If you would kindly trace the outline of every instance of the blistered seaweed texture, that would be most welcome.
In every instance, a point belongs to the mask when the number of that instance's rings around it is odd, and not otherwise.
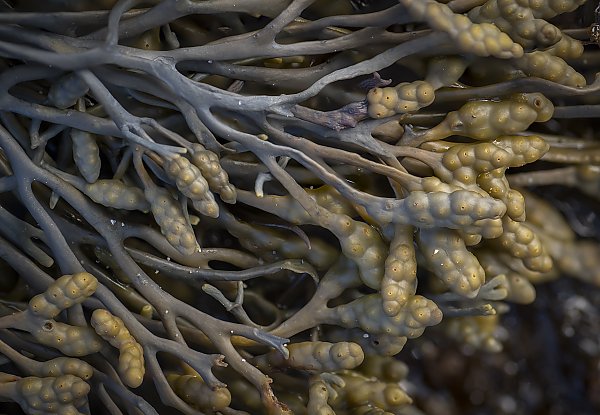
[[[64,375],[56,377],[27,377],[0,384],[0,396],[7,398],[18,403],[26,413],[34,415],[47,415],[51,414],[66,415],[78,415],[82,413],[77,410],[86,403],[88,394],[90,390],[90,386],[77,376],[69,375]]]
[[[453,229],[461,229],[469,232],[480,233],[487,237],[493,237],[497,236],[496,220],[504,215],[507,207],[502,203],[492,198],[483,196],[478,192],[467,190],[453,190],[449,192],[432,190],[427,185],[423,191],[412,191],[405,200],[406,212],[407,217],[401,221],[406,221],[420,228],[432,228],[445,227]]]
[[[167,190],[159,187],[146,188],[145,195],[146,199],[150,205],[153,216],[160,228],[161,232],[170,244],[180,252],[185,255],[191,255],[199,249],[194,232],[190,224],[186,220],[180,206]]]
[[[367,99],[369,106],[368,112],[370,117],[377,119],[391,116],[400,113],[407,113],[416,111],[431,104],[435,98],[434,87],[429,83],[425,81],[415,81],[411,83],[402,83],[393,87],[375,88],[369,91],[367,95]]]
[[[128,185],[118,180],[108,179],[101,179],[91,183],[84,184],[80,187],[82,192],[95,202],[110,208],[128,210],[138,210],[144,212],[148,212],[150,207],[147,201],[144,197],[143,191],[138,187]]]
[[[395,336],[404,336],[411,338],[420,336],[424,331],[426,327],[438,324],[442,318],[442,313],[433,301],[418,295],[411,296],[401,311],[391,317],[385,314],[382,305],[382,298],[376,294],[369,294],[349,303],[335,308],[335,318],[334,322],[344,327],[361,329],[368,333],[379,334],[387,334]]]
[[[467,16],[453,13],[451,9],[445,5],[432,0],[417,1],[411,0],[403,0],[399,2],[406,7],[415,18],[426,21],[433,29],[445,32],[455,41],[457,46],[461,51],[475,54],[479,56],[494,56],[500,58],[512,58],[522,56],[523,48],[518,44],[513,42],[507,34],[499,30],[495,25],[487,23],[473,23]]]
[[[85,180],[90,183],[94,183],[99,178],[101,166],[100,151],[95,139],[90,133],[75,129],[71,129],[70,135],[73,147],[73,159],[79,171]]]
[[[525,48],[531,48],[537,45],[542,47],[553,45],[561,39],[562,35],[561,31],[553,25],[542,19],[534,18],[534,14],[532,9],[528,7],[520,5],[518,1],[510,0],[489,0],[481,6],[476,7],[471,10],[468,15],[473,21],[480,22],[487,22],[493,24],[506,33],[516,42]]]
[[[486,275],[490,279],[501,275],[505,275],[505,287],[507,291],[506,300],[512,302],[519,304],[530,304],[535,300],[536,294],[535,288],[526,275],[513,270],[505,263],[494,255],[493,251],[482,249],[475,252],[477,258],[484,270]]]
[[[199,169],[206,180],[211,190],[219,195],[222,200],[227,203],[232,204],[236,202],[237,195],[235,186],[230,183],[227,172],[221,167],[218,155],[211,151],[206,149],[200,144],[194,144],[191,159],[193,164]]]
[[[471,101],[462,106],[459,110],[450,112],[443,121],[435,127],[422,132],[414,132],[414,137],[407,136],[402,139],[421,143],[427,141],[431,141],[443,139],[453,135],[460,135],[479,140],[492,140],[504,135],[512,135],[524,131],[534,122],[547,122],[552,116],[554,107],[551,101],[538,92],[529,94],[519,94],[511,96],[508,100],[496,101]]]
[[[509,252],[513,257],[522,259],[525,266],[532,271],[547,272],[552,269],[552,260],[545,250],[541,240],[538,236],[526,223],[521,222],[517,222],[506,216],[503,221],[504,232],[497,240],[500,246]]]
[[[414,246],[413,227],[401,225],[396,225],[394,234],[385,263],[384,274],[381,286],[381,293],[384,311],[389,316],[393,316],[399,313],[411,296],[415,295],[417,286],[417,264]]]
[[[600,249],[597,217],[600,189],[600,147],[595,140],[599,115],[597,70],[600,11],[592,0],[404,0],[272,0],[237,2],[93,0],[53,1],[12,0],[0,6],[0,377],[0,398],[30,414],[110,414],[335,415],[461,414],[473,412],[472,403],[484,396],[479,412],[512,412],[563,413],[555,408],[538,408],[535,388],[520,388],[514,397],[504,392],[515,370],[538,367],[520,355],[516,365],[505,360],[522,317],[545,336],[535,355],[547,360],[567,342],[579,340],[577,358],[595,349],[577,329],[548,330],[549,317],[577,284],[585,289],[577,305],[592,297],[600,281]],[[494,361],[497,383],[480,382],[471,365],[459,368],[465,377],[444,392],[438,388],[466,350],[480,366]],[[572,391],[567,374],[548,364],[543,375],[562,384],[552,396],[578,411],[584,399]],[[577,388],[593,398],[594,366],[572,361],[568,373],[590,367]],[[518,332],[521,350],[528,350],[531,338]],[[568,307],[577,319],[592,307]],[[553,332],[566,334],[553,341]]]
[[[134,388],[140,386],[143,380],[145,371],[143,348],[134,338],[119,317],[113,315],[107,310],[98,309],[92,314],[91,325],[99,336],[119,350],[119,364],[118,368],[119,374],[124,383],[130,387]]]
[[[476,297],[485,280],[485,273],[475,256],[467,249],[463,240],[457,233],[450,230],[437,229],[427,230],[423,229],[419,232],[418,245],[426,264],[438,278],[454,292],[465,297],[471,298]]]
[[[31,370],[32,374],[38,377],[58,377],[64,375],[72,375],[80,378],[83,380],[89,380],[93,374],[93,367],[85,361],[75,358],[63,357],[59,357],[41,363],[36,366],[34,370]]]
[[[586,2],[583,0],[564,0],[550,1],[524,0],[515,0],[516,3],[524,7],[527,7],[531,9],[535,17],[540,18],[549,19],[561,14],[573,11]]]
[[[48,320],[34,326],[28,330],[31,334],[40,344],[57,349],[67,356],[72,356],[79,357],[88,355],[99,351],[102,345],[101,341],[93,330],[88,327],[79,327],[51,320]]]
[[[515,66],[529,76],[536,77],[569,86],[576,87],[582,87],[586,85],[586,80],[584,76],[579,73],[573,68],[567,64],[563,58],[558,56],[553,56],[550,52],[540,51],[536,51],[524,54],[521,58],[514,60]]]
[[[169,373],[166,378],[170,385],[178,396],[193,408],[197,410],[211,412],[223,410],[228,407],[231,402],[231,394],[227,388],[218,388],[214,390],[207,386],[206,384],[198,374],[192,375],[187,374],[183,375],[175,373]]]
[[[186,158],[178,155],[166,160],[163,166],[168,176],[175,181],[177,187],[183,195],[191,199],[195,208],[202,214],[211,217],[217,217],[219,212],[218,206],[216,203],[212,194],[209,190],[208,184],[206,180],[199,169]]]
[[[391,382],[389,383],[362,376],[357,373],[347,372],[343,372],[339,374],[345,385],[338,390],[338,395],[334,402],[335,406],[345,406],[349,409],[359,408],[365,406],[370,406],[387,411],[396,411],[402,407],[412,402],[412,400],[400,386],[396,383]]]
[[[80,303],[93,294],[98,286],[98,281],[91,273],[83,272],[72,275],[64,275],[54,282],[44,293],[36,295],[29,301],[28,310],[33,314],[40,317],[49,319],[54,318],[62,311],[75,305]]]

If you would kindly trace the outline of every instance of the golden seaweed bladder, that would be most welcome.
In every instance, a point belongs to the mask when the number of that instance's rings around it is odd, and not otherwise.
[[[593,139],[600,110],[595,79],[599,51],[587,38],[591,0],[372,1],[276,0],[233,2],[10,1],[0,14],[0,355],[0,399],[29,414],[164,413],[231,415],[338,414],[389,415],[430,413],[436,383],[423,374],[452,344],[477,357],[500,353],[514,334],[515,305],[539,313],[540,284],[565,276],[600,285],[600,244],[594,208],[600,187],[600,147]],[[468,413],[454,387],[444,391],[449,413]],[[549,197],[548,185],[568,191],[568,201]],[[493,414],[499,401],[486,391],[482,405]]]

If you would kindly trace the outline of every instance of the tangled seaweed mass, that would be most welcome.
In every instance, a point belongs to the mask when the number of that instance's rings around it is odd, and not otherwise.
[[[552,201],[540,196],[540,186],[559,185],[595,199],[600,196],[600,151],[588,119],[600,116],[596,2],[581,0],[401,0],[397,1],[303,0],[90,0],[68,1],[5,0],[0,7],[0,398],[28,414],[344,414],[357,415],[422,414],[405,364],[397,356],[406,344],[433,331],[490,354],[503,350],[503,317],[513,305],[534,303],[537,284],[563,276],[600,285],[600,244],[582,237]]]

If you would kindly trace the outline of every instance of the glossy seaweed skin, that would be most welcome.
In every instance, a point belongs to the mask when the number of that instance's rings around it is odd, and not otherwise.
[[[420,414],[430,411],[435,381],[422,375],[438,350],[456,342],[467,349],[500,354],[510,335],[503,317],[513,303],[534,308],[539,284],[565,275],[600,285],[600,245],[578,215],[600,190],[600,149],[592,139],[600,109],[596,101],[597,44],[585,44],[590,3],[583,0],[412,0],[365,2],[343,0],[189,1],[49,1],[13,0],[0,7],[0,295],[0,399],[29,414],[147,413],[379,415]],[[547,184],[569,188],[569,202],[539,198]],[[422,360],[408,373],[406,345]]]

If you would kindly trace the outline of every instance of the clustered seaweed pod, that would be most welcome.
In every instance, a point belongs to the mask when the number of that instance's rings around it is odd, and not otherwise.
[[[15,402],[26,414],[161,413],[240,415],[422,414],[420,381],[412,381],[401,350],[439,336],[491,354],[503,350],[503,318],[513,304],[528,305],[536,300],[536,285],[565,275],[600,286],[600,246],[595,239],[581,240],[571,214],[565,217],[555,202],[544,198],[543,186],[556,185],[597,200],[600,194],[600,146],[593,140],[594,122],[575,124],[570,120],[600,115],[595,74],[599,54],[587,31],[591,1],[579,0],[389,0],[273,0],[242,2],[92,0],[66,1],[7,0],[0,8],[0,280],[0,399]]]

